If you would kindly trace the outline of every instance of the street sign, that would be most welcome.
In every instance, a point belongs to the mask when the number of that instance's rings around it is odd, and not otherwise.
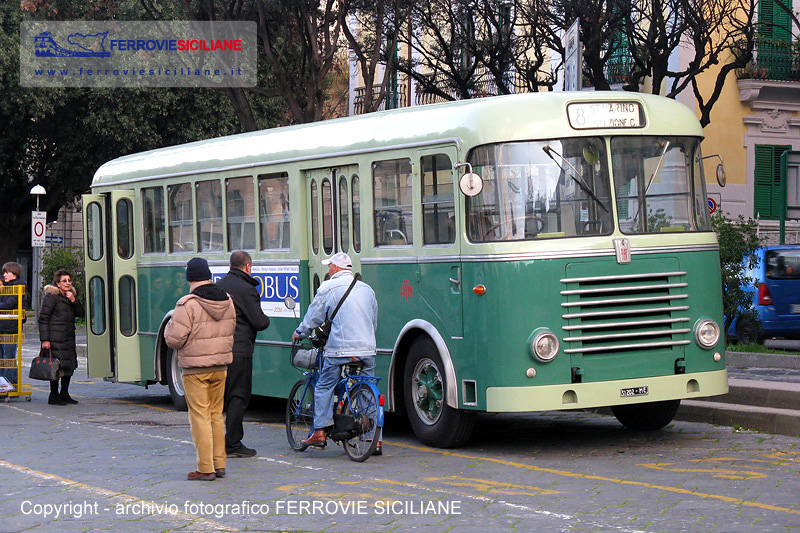
[[[38,211],[32,211],[31,216],[31,247],[44,247],[46,243],[46,212]]]
[[[49,244],[63,244],[64,240],[63,236],[50,235],[46,235],[46,243]]]
[[[711,214],[715,213],[717,209],[717,203],[715,199],[708,196],[707,200],[709,212]]]
[[[580,91],[582,88],[582,48],[580,38],[579,23],[581,19],[576,19],[566,32],[565,37],[565,57],[564,66],[565,70],[564,75],[564,91]]]

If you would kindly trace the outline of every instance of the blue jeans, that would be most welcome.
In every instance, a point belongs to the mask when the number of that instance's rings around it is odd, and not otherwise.
[[[17,344],[0,344],[0,359],[7,360],[14,360],[14,368],[3,368],[0,372],[0,376],[5,377],[7,381],[13,384],[18,384],[17,376],[16,363]],[[9,364],[6,360],[6,364]]]
[[[333,425],[333,403],[334,389],[340,378],[340,366],[354,362],[352,357],[324,357],[321,369],[314,393],[314,429],[321,429]],[[356,358],[363,362],[362,375],[374,376],[375,356]]]

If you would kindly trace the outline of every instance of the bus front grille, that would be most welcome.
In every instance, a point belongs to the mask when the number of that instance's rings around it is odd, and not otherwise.
[[[667,348],[689,344],[686,334],[690,332],[688,312],[688,284],[682,280],[687,272],[673,271],[629,275],[565,278],[560,280],[567,288],[561,291],[564,324],[563,329],[564,353],[571,354],[579,353],[592,355],[658,348]]]

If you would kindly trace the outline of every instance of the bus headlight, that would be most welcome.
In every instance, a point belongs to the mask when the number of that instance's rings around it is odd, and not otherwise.
[[[695,331],[696,339],[699,345],[705,348],[710,348],[717,344],[720,338],[720,328],[713,320],[708,319],[702,320],[696,325]]]
[[[531,347],[532,353],[535,359],[542,362],[550,362],[556,357],[559,351],[559,342],[557,337],[551,332],[547,330],[539,330],[533,333],[533,338],[531,342]]]

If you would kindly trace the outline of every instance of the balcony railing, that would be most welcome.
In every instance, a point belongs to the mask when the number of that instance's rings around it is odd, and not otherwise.
[[[495,80],[486,69],[481,69],[476,72],[476,77],[478,78],[475,82],[473,87],[470,91],[470,98],[476,98],[499,95],[499,92]],[[423,105],[444,102],[450,100],[437,94],[422,91],[418,91],[416,95],[416,105]],[[443,79],[435,81],[435,86],[442,87],[443,91],[451,95],[454,100],[460,99],[459,93],[454,89],[444,89],[446,85]]]
[[[405,107],[408,105],[407,95],[404,84],[397,84],[397,91],[387,90],[384,98],[380,103],[376,111]],[[365,112],[366,94],[366,87],[359,87],[355,89],[354,110],[355,115],[363,114]],[[373,98],[375,102],[380,91],[380,86],[373,86]],[[389,104],[387,107],[387,101]]]
[[[627,82],[633,65],[633,58],[622,56],[614,56],[606,63],[603,70],[604,70],[605,77],[610,85],[623,84]]]
[[[745,67],[736,71],[737,79],[756,79],[790,81],[800,81],[800,42],[780,41],[762,38],[757,41],[754,53],[754,59]]]

